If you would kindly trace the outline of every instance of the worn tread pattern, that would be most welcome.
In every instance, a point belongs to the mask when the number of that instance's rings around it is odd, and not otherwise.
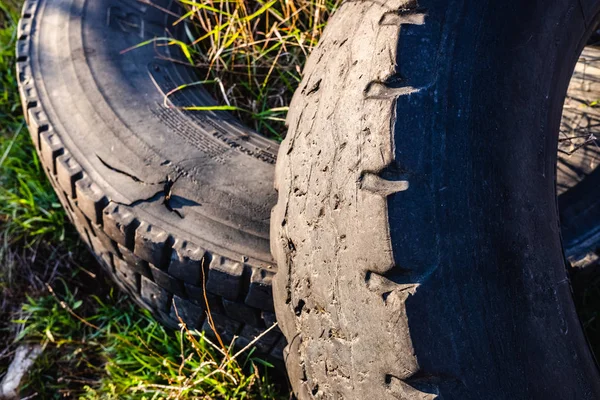
[[[565,270],[557,214],[554,176],[558,118],[570,73],[570,56],[573,62],[589,28],[575,3],[559,2],[523,10],[517,1],[510,7],[493,2],[452,2],[415,0],[363,1],[347,1],[331,19],[317,51],[311,56],[288,114],[289,133],[279,152],[275,183],[280,196],[271,218],[271,248],[279,267],[274,283],[275,305],[278,321],[290,345],[283,351],[290,379],[299,399],[494,399],[599,398],[598,370],[588,349],[575,310]],[[524,98],[518,102],[505,83],[516,85]],[[600,1],[588,4],[595,17],[600,16]],[[539,121],[555,120],[540,128]]]
[[[259,335],[275,321],[271,318],[262,318],[261,310],[273,311],[269,302],[265,302],[265,293],[270,293],[270,279],[257,280],[256,276],[273,275],[270,271],[249,264],[228,259],[182,238],[173,235],[137,217],[133,207],[112,202],[92,180],[66,147],[50,122],[37,95],[36,83],[32,76],[30,63],[31,37],[38,0],[27,0],[24,5],[18,27],[17,56],[16,67],[20,94],[25,117],[32,139],[48,177],[69,217],[83,240],[112,279],[140,305],[149,310],[169,327],[178,328],[177,313],[190,329],[210,329],[206,320],[206,298],[211,309],[217,332],[229,341],[235,336],[239,336],[239,345],[245,345]],[[282,358],[282,335],[277,327],[259,340],[258,350],[275,361]],[[207,292],[205,296],[203,283],[205,274]]]
[[[419,284],[415,282],[397,283],[385,277],[386,273],[395,270],[387,218],[387,196],[409,189],[409,181],[388,178],[384,171],[394,164],[393,137],[394,106],[397,98],[421,90],[400,76],[396,64],[397,42],[403,26],[424,23],[425,13],[414,0],[391,0],[379,2],[345,2],[329,22],[319,46],[310,57],[304,72],[304,79],[292,102],[288,118],[289,132],[280,149],[276,173],[276,188],[280,195],[271,217],[271,248],[278,265],[274,286],[276,315],[289,344],[283,352],[291,382],[299,399],[437,399],[437,377],[429,375],[420,368],[413,351],[404,304]]]

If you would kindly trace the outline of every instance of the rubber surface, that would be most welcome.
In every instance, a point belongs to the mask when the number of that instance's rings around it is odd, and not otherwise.
[[[178,92],[165,100],[165,94],[180,85],[199,80],[193,70],[179,63],[183,58],[173,46],[148,45],[127,51],[145,40],[172,35],[182,38],[184,25],[171,26],[178,11],[170,1],[141,2],[130,0],[27,0],[24,6],[18,32],[17,67],[19,86],[27,123],[44,167],[62,203],[81,236],[117,283],[167,324],[177,326],[177,312],[190,328],[208,328],[205,316],[208,303],[216,325],[227,342],[235,335],[241,336],[238,343],[243,345],[274,323],[270,283],[275,270],[269,251],[268,225],[270,208],[275,199],[272,182],[277,144],[247,130],[226,113],[184,112],[178,107],[211,105],[215,102],[198,86]],[[279,357],[284,341],[276,328],[258,342],[259,351]]]
[[[271,247],[280,269],[273,282],[277,319],[290,344],[284,352],[290,380],[299,399],[594,399],[600,397],[600,374],[589,350],[574,308],[561,242],[555,186],[558,132],[564,97],[577,57],[597,20],[600,2],[390,0],[346,2],[331,19],[319,46],[309,59],[302,84],[294,97],[288,117],[290,130],[280,149],[275,181],[280,197],[272,214]]]

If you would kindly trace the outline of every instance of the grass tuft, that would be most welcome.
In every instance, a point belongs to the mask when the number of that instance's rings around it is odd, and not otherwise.
[[[228,110],[248,126],[265,135],[280,140],[285,136],[285,120],[291,98],[302,77],[301,71],[308,55],[317,44],[330,15],[340,4],[342,0],[272,0],[268,1],[224,0],[177,0],[183,5],[185,12],[174,24],[185,23],[189,41],[169,40],[169,44],[180,48],[189,64],[194,65],[206,78],[202,81],[190,84],[202,83],[220,104],[219,108],[209,107],[196,107],[192,103],[185,109],[198,111],[215,110]]]
[[[62,281],[49,295],[35,299],[30,297],[22,310],[22,317],[15,321],[22,327],[17,340],[41,343],[45,349],[42,361],[38,364],[41,370],[29,384],[42,399],[60,393],[85,399],[113,398],[118,399],[265,399],[284,398],[277,387],[262,374],[262,360],[254,358],[251,352],[235,355],[232,348],[221,348],[199,333],[183,327],[180,331],[172,332],[164,328],[146,311],[141,311],[122,295],[110,292],[102,296],[86,296],[70,291],[70,285]]]

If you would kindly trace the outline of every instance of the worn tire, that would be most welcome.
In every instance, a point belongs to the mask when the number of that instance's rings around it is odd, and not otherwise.
[[[289,132],[280,149],[275,179],[280,198],[271,216],[271,248],[280,270],[273,281],[277,319],[289,343],[284,353],[290,379],[300,399],[600,399],[600,375],[589,350],[574,306],[562,249],[555,187],[557,138],[563,99],[577,58],[598,19],[600,1],[496,1],[386,0],[382,1],[347,1],[332,17],[317,48],[308,61],[302,83],[293,100],[288,118]]]
[[[163,106],[164,94],[177,86],[199,80],[193,70],[174,61],[183,57],[172,47],[145,46],[122,54],[122,51],[154,37],[167,36],[166,27],[175,37],[182,36],[183,23],[172,28],[173,15],[162,10],[178,13],[173,0],[152,1],[157,7],[131,0],[26,0],[18,30],[17,57],[18,82],[27,124],[45,170],[69,217],[82,237],[116,282],[136,300],[169,325],[177,327],[179,314],[189,328],[210,330],[205,317],[208,303],[216,327],[228,343],[234,335],[239,335],[238,344],[248,343],[274,321],[270,281],[275,269],[269,251],[268,221],[270,209],[276,198],[272,183],[277,144],[250,131],[225,113],[194,113],[180,111],[179,106],[216,104],[205,91],[197,86],[170,96],[170,108]],[[284,342],[276,329],[258,341],[259,351],[278,357]],[[165,205],[165,192],[170,189],[171,201]],[[176,182],[169,188],[163,182],[168,179]]]

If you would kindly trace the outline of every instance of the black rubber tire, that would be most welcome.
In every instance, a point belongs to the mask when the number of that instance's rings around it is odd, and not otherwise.
[[[555,186],[558,129],[564,98],[575,62],[598,19],[600,1],[495,1],[389,0],[345,2],[330,20],[319,45],[308,60],[303,81],[292,102],[288,120],[290,130],[279,151],[275,183],[280,197],[271,217],[271,248],[280,269],[274,280],[275,309],[280,326],[290,344],[284,352],[290,380],[299,399],[600,399],[600,376],[575,311],[561,243]]]
[[[177,326],[176,310],[190,329],[209,329],[205,316],[208,303],[216,326],[227,343],[238,334],[238,345],[246,344],[274,322],[270,281],[275,270],[269,251],[268,223],[270,208],[276,199],[272,181],[277,144],[245,128],[225,112],[181,112],[180,106],[215,105],[214,100],[198,86],[181,91],[169,98],[171,108],[163,106],[164,94],[180,85],[198,80],[194,70],[176,62],[182,56],[171,46],[146,46],[123,53],[127,49],[149,39],[167,36],[166,29],[177,38],[183,35],[184,24],[172,26],[177,5],[169,0],[142,2],[130,0],[26,0],[18,30],[17,57],[18,82],[26,118],[36,149],[61,202],[81,236],[117,283],[137,301],[169,325]],[[257,342],[259,351],[278,357],[285,342],[276,328]],[[165,194],[170,188],[170,201],[165,204]],[[164,185],[167,178],[176,183]]]

